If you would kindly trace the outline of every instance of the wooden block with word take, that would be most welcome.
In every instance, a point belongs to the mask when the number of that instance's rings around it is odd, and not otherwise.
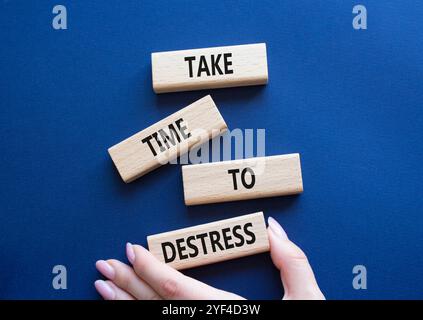
[[[263,214],[262,212],[232,218],[169,232],[153,235],[147,237],[148,246],[151,253],[161,261],[168,264],[176,269],[184,269],[217,262],[265,252],[269,250],[269,241]]]
[[[204,142],[217,136],[227,130],[227,125],[218,110],[212,98],[208,95],[132,136],[108,149],[110,155],[123,180],[128,183],[138,178],[152,170],[174,159],[178,156],[188,151],[192,148]]]
[[[152,69],[153,89],[157,93],[231,87],[261,85],[268,83],[268,75],[266,45],[265,43],[253,44],[184,50],[152,53],[151,57],[152,61]]]
[[[299,154],[288,154],[284,155],[243,159],[238,160],[208,163],[203,164],[187,165],[182,167],[184,195],[186,205],[193,205],[260,198],[295,194],[303,192],[301,168]]]

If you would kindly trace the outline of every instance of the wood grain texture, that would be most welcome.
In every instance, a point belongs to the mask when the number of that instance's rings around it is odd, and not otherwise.
[[[178,230],[154,235],[147,237],[148,246],[151,253],[161,261],[167,263],[176,269],[184,269],[237,258],[269,251],[269,241],[263,214],[262,212],[255,213]]]
[[[227,130],[227,125],[218,110],[212,98],[208,95],[158,122],[108,149],[110,155],[124,182],[130,182],[138,178],[152,170],[174,159],[178,156],[188,151],[193,147],[213,138]]]
[[[232,201],[296,194],[303,192],[303,187],[300,160],[299,154],[288,154],[286,155],[270,156],[236,160],[183,166],[182,169],[185,205],[193,205]]]
[[[231,87],[257,85],[262,85],[268,83],[268,73],[266,47],[266,43],[253,44],[185,50],[152,53],[151,57],[152,63],[152,71],[153,89],[157,93]]]

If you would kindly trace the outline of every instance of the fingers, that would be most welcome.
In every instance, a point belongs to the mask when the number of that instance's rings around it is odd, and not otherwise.
[[[123,290],[117,287],[113,282],[109,281],[97,280],[95,283],[95,287],[99,294],[106,300],[134,300],[134,297],[129,294]]]
[[[170,299],[241,299],[241,297],[209,286],[203,283],[188,277],[168,266],[162,263],[152,256],[150,252],[140,246],[133,246],[128,243],[127,248],[128,259],[133,263],[134,269],[127,265],[117,260],[97,261],[96,268],[110,281],[96,281],[95,286],[97,290],[104,299],[109,300],[148,299],[159,299],[163,298]]]
[[[128,259],[133,266],[136,274],[150,285],[152,289],[160,295],[164,299],[243,299],[240,296],[214,288],[194,279],[186,276],[158,260],[147,250],[141,246],[127,243],[127,253]]]
[[[269,226],[268,231],[270,244],[270,248],[272,260],[275,265],[280,271],[281,277],[285,292],[284,299],[302,299],[325,299],[319,288],[311,267],[303,251],[297,246],[289,240],[285,232],[277,221],[270,217],[269,216],[268,222]]]
[[[117,260],[106,260],[108,261],[100,260],[96,262],[96,266],[97,270],[101,273],[107,278],[113,282],[113,284],[137,299],[142,300],[157,300],[161,297],[146,283],[136,275],[132,268],[125,264]]]

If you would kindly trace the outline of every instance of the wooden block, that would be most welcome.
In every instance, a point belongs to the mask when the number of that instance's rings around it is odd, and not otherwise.
[[[218,110],[212,98],[208,95],[132,136],[108,149],[110,155],[122,178],[126,182],[130,182],[140,177],[150,171],[162,165],[167,163],[178,156],[188,151],[193,147],[213,138],[227,130],[227,125]]]
[[[268,78],[266,47],[265,43],[258,44],[254,44],[196,49],[152,53],[152,69],[153,89],[157,93],[219,88],[258,85],[267,84]]]
[[[289,154],[274,156],[253,158],[229,161],[182,166],[185,205],[193,205],[260,198],[294,194],[301,193],[303,189],[300,160],[299,154]]]
[[[150,236],[147,237],[149,251],[161,261],[166,263],[177,269],[184,269],[217,262],[265,252],[269,250],[269,241],[263,214],[261,212],[205,224]]]

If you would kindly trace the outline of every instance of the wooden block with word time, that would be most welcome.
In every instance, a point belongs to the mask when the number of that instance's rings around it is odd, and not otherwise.
[[[283,155],[242,159],[238,160],[208,163],[203,164],[187,165],[182,167],[184,195],[186,205],[193,205],[260,198],[295,194],[303,192],[303,186],[299,153]]]
[[[268,76],[266,45],[265,43],[253,44],[195,49],[152,53],[151,57],[152,61],[152,69],[153,89],[157,93],[231,87],[259,85],[267,84]]]
[[[151,253],[161,261],[168,264],[176,269],[184,269],[217,262],[265,252],[269,250],[269,241],[263,214],[262,212],[232,218],[169,232],[153,235],[147,237],[148,246]]]
[[[140,177],[150,171],[166,163],[180,155],[188,151],[193,147],[213,138],[227,130],[227,125],[218,110],[212,98],[208,95],[132,136],[108,149],[110,155],[122,178],[126,182],[130,182]]]

